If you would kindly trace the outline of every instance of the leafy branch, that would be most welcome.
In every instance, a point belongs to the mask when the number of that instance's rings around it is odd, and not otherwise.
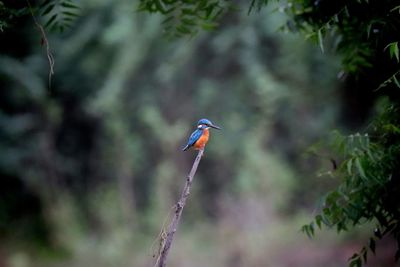
[[[225,11],[232,8],[232,4],[227,1],[209,0],[188,1],[184,0],[141,0],[137,10],[152,13],[157,13],[163,15],[164,19],[162,23],[164,27],[165,33],[168,37],[173,37],[192,36],[199,32],[200,29],[208,31],[216,29],[218,25],[218,20]]]
[[[400,193],[398,184],[399,178],[397,163],[400,156],[400,109],[394,105],[388,105],[378,117],[370,126],[371,136],[367,134],[359,134],[344,136],[335,131],[329,146],[334,148],[336,153],[342,159],[334,175],[342,181],[337,187],[326,195],[323,200],[323,206],[321,212],[315,216],[312,222],[303,226],[301,230],[309,237],[313,236],[316,228],[320,229],[324,226],[331,228],[336,228],[337,232],[348,231],[348,227],[352,227],[370,222],[376,223],[376,227],[370,238],[367,246],[362,247],[359,253],[355,253],[349,260],[351,266],[359,266],[363,263],[367,263],[368,251],[375,253],[375,243],[387,235],[394,237],[399,242],[395,257],[397,261],[400,256],[400,206],[394,197]]]
[[[41,16],[45,19],[44,27],[53,30],[57,30],[61,32],[70,27],[72,23],[79,15],[79,7],[71,0],[44,0],[39,6],[39,12]]]

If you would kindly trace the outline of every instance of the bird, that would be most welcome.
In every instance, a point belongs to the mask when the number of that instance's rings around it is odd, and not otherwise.
[[[192,147],[196,150],[204,149],[205,146],[208,141],[209,137],[209,128],[212,128],[220,130],[222,129],[218,126],[212,123],[210,120],[206,119],[200,119],[197,124],[197,128],[190,136],[187,145],[181,151],[185,151]]]

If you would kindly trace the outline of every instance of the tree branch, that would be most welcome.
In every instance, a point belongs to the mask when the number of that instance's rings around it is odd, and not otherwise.
[[[186,201],[190,193],[190,190],[194,176],[197,170],[197,168],[202,157],[205,149],[200,149],[198,154],[193,164],[191,171],[187,177],[185,185],[180,197],[179,201],[175,204],[175,214],[170,224],[166,233],[166,237],[160,252],[159,257],[156,264],[159,267],[165,267],[167,258],[173,239],[175,233],[181,217],[183,209],[186,203]]]

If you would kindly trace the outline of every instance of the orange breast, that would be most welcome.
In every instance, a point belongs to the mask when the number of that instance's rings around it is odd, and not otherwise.
[[[207,129],[203,130],[203,134],[202,135],[199,139],[194,145],[195,149],[200,149],[204,148],[204,147],[208,141],[209,137],[209,131],[210,130]]]

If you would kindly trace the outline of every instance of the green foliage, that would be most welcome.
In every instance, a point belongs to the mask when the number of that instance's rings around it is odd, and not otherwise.
[[[29,10],[27,7],[23,7],[19,8],[10,7],[8,3],[7,5],[2,1],[0,1],[0,33],[5,31],[7,28],[11,28],[15,23],[15,20],[20,17],[24,15],[29,14]]]
[[[310,37],[322,47],[322,37],[330,39],[333,46],[342,56],[345,70],[352,73],[356,73],[361,71],[365,68],[371,68],[372,66],[374,57],[382,51],[387,44],[394,41],[390,38],[399,34],[397,9],[391,0],[381,1],[363,1],[359,0],[347,1],[314,1],[294,0],[288,2],[283,8],[290,17],[291,15],[291,20],[287,27],[293,30],[297,30],[303,32]],[[394,46],[395,41],[389,52],[395,54]]]
[[[61,32],[70,27],[75,20],[80,15],[80,10],[79,6],[75,4],[74,0],[41,0],[38,4],[34,4],[29,1],[24,1],[16,7],[10,7],[10,4],[6,5],[0,0],[0,32],[1,32],[17,23],[18,18],[25,15],[34,15],[35,17],[43,19],[45,28],[55,31]]]
[[[1,0],[0,2],[0,32],[3,32],[5,27],[7,27],[7,25],[8,25],[5,17],[7,12],[7,10],[3,2]]]
[[[56,30],[61,32],[70,27],[73,22],[79,15],[79,7],[75,4],[73,0],[44,0],[39,6],[39,12],[40,16],[44,18],[45,22],[45,28],[49,28],[51,30]]]
[[[141,0],[139,6],[139,11],[146,11],[150,13],[157,13],[161,14],[165,17],[163,21],[164,28],[166,35],[175,37],[186,36],[191,36],[197,33],[201,29],[208,31],[213,30],[218,26],[218,21],[224,11],[232,7],[232,5],[229,1],[203,0],[196,1],[174,0]]]
[[[381,113],[370,126],[371,135],[367,134],[357,134],[345,136],[335,132],[330,145],[341,159],[341,163],[334,175],[342,181],[339,185],[324,197],[322,211],[315,217],[313,222],[302,227],[302,231],[310,237],[314,235],[315,226],[320,228],[324,225],[335,229],[339,232],[348,231],[349,227],[353,227],[370,222],[376,223],[375,231],[371,235],[368,246],[363,247],[360,252],[353,255],[350,259],[350,266],[361,266],[362,262],[367,263],[368,247],[371,252],[375,253],[375,242],[387,235],[394,237],[399,244],[397,256],[400,252],[400,206],[397,200],[400,193],[398,158],[400,158],[400,108],[395,105],[387,105]]]
[[[393,58],[395,58],[399,63],[399,53],[398,42],[393,42],[389,44],[385,47],[385,51],[388,47],[389,49],[390,57]]]
[[[253,10],[253,9],[257,9],[257,11],[260,11],[264,6],[268,4],[269,0],[252,0],[249,7],[248,13],[250,14]]]

